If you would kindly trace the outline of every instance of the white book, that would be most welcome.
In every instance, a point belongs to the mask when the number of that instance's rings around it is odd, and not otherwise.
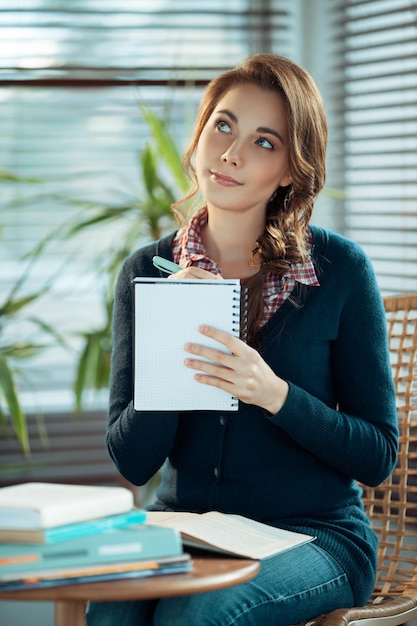
[[[181,534],[184,545],[231,555],[254,559],[264,559],[312,541],[316,538],[309,535],[278,528],[252,520],[243,516],[213,511],[201,514],[184,512],[173,512],[152,511],[148,513],[148,524],[158,525],[178,530]]]
[[[191,342],[222,349],[221,345],[198,332],[198,327],[204,323],[239,337],[241,330],[241,288],[239,280],[204,280],[192,279],[186,280],[159,278],[136,278],[133,283],[134,297],[134,410],[155,411],[216,410],[233,411],[238,410],[238,399],[220,389],[199,383],[194,378],[196,371],[186,367],[184,361],[190,354],[185,351],[184,344]]]
[[[126,512],[132,509],[134,505],[133,493],[129,489],[121,487],[59,484],[38,482],[29,482],[21,484],[0,488],[0,528],[29,529],[46,528],[83,521]]]

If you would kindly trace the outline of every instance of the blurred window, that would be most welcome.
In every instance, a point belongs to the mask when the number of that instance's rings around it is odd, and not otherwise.
[[[338,231],[359,242],[373,261],[381,289],[385,292],[417,291],[417,2],[413,0],[337,0],[331,4],[331,27],[336,46],[331,80],[333,136],[333,154],[329,174],[333,186],[344,189],[348,197],[340,206],[335,227]]]
[[[48,337],[32,337],[33,325],[23,319],[36,314],[67,338],[69,350],[57,344],[24,364],[21,397],[26,408],[36,411],[39,401],[43,410],[64,410],[72,407],[76,357],[83,345],[81,333],[100,328],[105,320],[108,251],[120,245],[133,214],[106,226],[86,229],[77,237],[64,240],[58,233],[63,224],[91,218],[104,206],[120,208],[137,204],[143,187],[139,158],[151,134],[141,115],[139,102],[145,102],[160,118],[167,121],[181,152],[187,143],[203,86],[214,76],[255,51],[276,51],[290,57],[296,56],[295,9],[291,0],[96,0],[25,0],[18,2],[3,0],[0,7],[0,224],[1,304],[24,272],[28,275],[19,293],[31,293],[51,284],[49,292],[24,311],[21,321],[1,328],[0,347],[15,339],[42,342]],[[48,237],[42,253],[31,263],[23,258]],[[107,404],[106,393],[98,398],[93,392],[90,406]],[[145,223],[137,247],[152,237]],[[11,174],[20,180],[8,179]]]

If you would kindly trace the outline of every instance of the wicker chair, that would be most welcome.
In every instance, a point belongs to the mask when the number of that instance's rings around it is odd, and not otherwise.
[[[387,318],[392,366],[397,394],[397,408],[400,433],[400,444],[398,464],[391,477],[377,489],[364,486],[364,504],[380,540],[378,574],[373,594],[367,606],[336,610],[306,622],[302,626],[399,626],[417,617],[417,294],[388,297],[384,300]]]

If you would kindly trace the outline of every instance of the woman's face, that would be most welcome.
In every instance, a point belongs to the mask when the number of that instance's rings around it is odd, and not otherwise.
[[[286,112],[283,98],[276,92],[264,90],[254,84],[247,84],[231,88],[219,101],[203,130],[197,146],[195,161],[195,169],[200,190],[208,206],[224,210],[243,212],[250,210],[266,211],[268,201],[278,187],[290,185],[288,135]]]

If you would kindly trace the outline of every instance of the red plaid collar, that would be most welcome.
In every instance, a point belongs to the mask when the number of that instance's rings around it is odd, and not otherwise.
[[[288,297],[293,290],[296,282],[311,286],[320,286],[310,254],[305,263],[297,263],[291,266],[285,274],[280,276],[273,272],[266,273],[264,277],[263,293],[264,297],[264,313],[261,325],[266,322]],[[218,275],[222,275],[220,269],[216,263],[207,256],[201,240],[201,229],[207,222],[208,216],[206,206],[193,216],[188,225],[180,229],[173,240],[172,249],[174,261],[185,268],[194,265]],[[308,229],[308,244],[311,251],[312,245],[312,233]]]
[[[216,263],[209,258],[206,253],[201,240],[201,229],[206,224],[208,219],[207,208],[203,207],[191,219],[188,225],[179,230],[173,242],[173,260],[184,268],[195,265],[207,270],[215,274],[221,274],[220,270]]]

